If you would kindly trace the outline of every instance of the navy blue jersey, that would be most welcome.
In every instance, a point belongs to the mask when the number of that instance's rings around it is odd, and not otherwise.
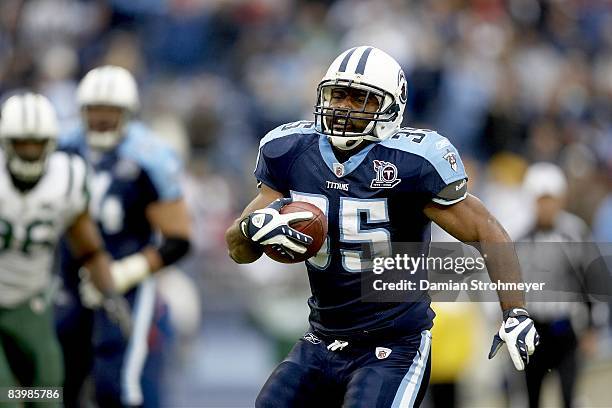
[[[146,209],[149,204],[159,201],[170,201],[180,199],[182,195],[179,179],[181,167],[179,159],[172,150],[140,123],[132,122],[126,126],[125,135],[117,147],[100,155],[88,150],[84,131],[81,127],[60,140],[60,148],[84,156],[92,168],[91,186],[92,196],[90,210],[98,223],[107,249],[115,260],[140,251],[154,240],[154,233],[146,217]]]
[[[308,303],[311,309],[310,322],[315,329],[323,333],[349,334],[391,327],[403,332],[416,332],[431,327],[434,314],[430,307],[427,292],[419,293],[416,302],[368,302],[362,294],[362,279],[372,267],[371,258],[391,255],[391,243],[408,242],[419,243],[426,254],[430,239],[430,221],[423,213],[424,206],[431,201],[446,205],[460,201],[466,196],[465,169],[456,150],[448,140],[434,131],[408,128],[402,130],[387,140],[366,146],[344,163],[338,163],[327,137],[317,132],[312,122],[302,121],[280,126],[269,133],[261,140],[255,175],[259,181],[288,197],[314,204],[324,212],[328,220],[328,239],[317,255],[306,262],[312,293]],[[426,278],[421,274],[407,275],[408,279]],[[364,257],[364,247],[370,253]]]

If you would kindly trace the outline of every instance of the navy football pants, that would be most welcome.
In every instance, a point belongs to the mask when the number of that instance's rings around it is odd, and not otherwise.
[[[427,329],[421,333],[392,340],[382,341],[378,344],[353,344],[348,340],[348,345],[333,351],[328,348],[333,342],[323,341],[311,333],[307,333],[293,348],[287,357],[274,371],[268,379],[257,397],[256,408],[283,408],[323,406],[328,407],[365,407],[370,408],[381,407],[410,407],[419,406],[424,396],[430,373],[430,356],[431,334]]]
[[[132,309],[133,331],[129,340],[125,339],[117,325],[110,321],[104,311],[98,310],[94,313],[75,302],[61,311],[58,326],[66,363],[66,407],[80,407],[79,398],[84,378],[92,372],[98,406],[105,408],[133,406],[156,407],[160,405],[159,394],[162,361],[161,346],[163,342],[163,336],[160,332],[168,327],[167,314],[157,298],[154,280],[149,278],[126,296]]]

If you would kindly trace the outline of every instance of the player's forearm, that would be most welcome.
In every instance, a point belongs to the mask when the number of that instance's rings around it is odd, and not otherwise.
[[[506,283],[518,283],[522,282],[519,264],[511,239],[496,219],[491,215],[482,202],[472,195],[468,195],[466,199],[456,204],[446,207],[431,203],[426,206],[424,212],[429,218],[460,241],[474,245],[484,257],[490,278],[494,282],[500,281]],[[503,310],[515,307],[523,307],[524,301],[523,291],[498,291],[501,306]]]
[[[229,255],[234,261],[241,264],[253,262],[260,258],[263,252],[261,246],[249,240],[240,232],[239,225],[239,220],[236,220],[226,232],[225,236]]]
[[[100,250],[93,255],[84,265],[88,271],[91,279],[96,288],[102,293],[110,293],[115,291],[115,287],[113,278],[110,269],[111,260],[107,253]]]
[[[187,255],[191,246],[189,238],[186,236],[176,236],[172,237],[164,237],[163,243],[159,247],[152,246],[148,246],[143,249],[140,254],[145,258],[149,267],[149,272],[152,273],[166,266],[174,264]]]
[[[116,260],[111,264],[111,273],[117,289],[120,293],[124,293],[147,278],[148,276],[164,267],[174,263],[186,255],[190,248],[189,238],[183,237],[164,237],[163,243],[158,247],[148,246],[139,252],[132,254]]]
[[[489,276],[492,282],[515,283],[523,282],[521,274],[519,262],[512,241],[501,225],[491,216],[479,229],[478,239],[479,249],[485,260]],[[524,292],[520,290],[515,291],[508,290],[504,291],[498,291],[498,294],[502,310],[506,310],[514,307],[524,307]]]

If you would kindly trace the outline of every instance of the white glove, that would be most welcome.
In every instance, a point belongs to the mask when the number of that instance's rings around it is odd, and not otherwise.
[[[111,265],[110,270],[117,293],[123,294],[127,292],[132,288],[147,278],[151,273],[149,264],[145,256],[141,253],[136,253],[114,261]]]
[[[491,349],[488,358],[493,358],[504,343],[506,343],[511,358],[517,370],[522,371],[529,362],[529,356],[533,354],[535,348],[539,343],[539,336],[534,326],[534,323],[525,309],[519,308],[513,308],[508,310],[504,311],[504,320],[498,332],[494,337]]]
[[[150,274],[150,268],[146,257],[140,253],[137,253],[113,262],[110,267],[110,271],[115,289],[118,294],[123,294],[147,278]],[[78,272],[81,279],[79,286],[79,292],[83,305],[89,308],[96,308],[100,306],[104,297],[94,285],[87,270],[83,268]]]
[[[282,198],[276,200],[266,207],[255,211],[244,218],[240,222],[240,228],[243,235],[253,241],[262,245],[278,245],[285,249],[293,251],[299,254],[304,254],[307,250],[307,246],[311,244],[313,240],[312,237],[299,232],[288,225],[293,222],[311,219],[314,215],[309,211],[303,211],[286,214],[280,214],[280,209],[293,201],[289,198]]]
[[[114,292],[103,294],[97,289],[91,280],[89,271],[82,267],[79,271],[80,282],[78,287],[82,305],[90,309],[96,309],[101,308],[106,314],[111,321],[118,325],[123,335],[127,339],[131,335],[132,327],[131,314],[129,305],[126,299],[118,293]]]
[[[79,293],[82,305],[90,309],[96,309],[101,305],[104,298],[103,294],[96,288],[92,281],[90,277],[89,271],[83,268],[79,270],[80,283],[79,284]]]

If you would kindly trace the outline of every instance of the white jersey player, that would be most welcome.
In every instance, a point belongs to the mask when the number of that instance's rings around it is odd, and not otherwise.
[[[55,150],[58,129],[55,111],[49,101],[42,95],[29,93],[13,96],[4,103],[0,120],[0,249],[0,339],[7,339],[24,353],[6,353],[0,341],[0,384],[7,386],[18,383],[24,386],[62,386],[63,374],[60,351],[54,331],[48,292],[50,286],[53,251],[60,236],[65,232],[75,253],[91,273],[93,281],[100,290],[109,295],[114,292],[109,267],[109,259],[104,250],[97,228],[88,214],[87,166],[81,158]],[[34,372],[32,381],[21,378],[18,372],[13,373],[9,367],[32,366]],[[17,354],[32,361],[15,361]]]

